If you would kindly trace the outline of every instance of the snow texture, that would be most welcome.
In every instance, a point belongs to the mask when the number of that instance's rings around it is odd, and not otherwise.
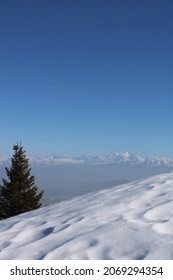
[[[138,260],[147,259],[173,259],[173,173],[169,173],[148,178],[144,180],[137,181],[88,194],[73,199],[49,206],[4,220],[0,221],[0,259],[26,259],[37,260],[42,259],[46,260],[79,259],[91,259],[95,260],[118,259]]]

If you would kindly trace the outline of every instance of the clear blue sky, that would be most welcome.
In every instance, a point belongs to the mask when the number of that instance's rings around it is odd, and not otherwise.
[[[60,155],[73,156],[83,154],[102,154],[114,152],[129,151],[145,156],[154,155],[165,155],[173,158],[173,1],[139,0],[86,0],[25,0],[0,1],[0,127],[1,131],[0,140],[0,154],[12,154],[12,145],[18,141],[22,141],[23,146],[30,154],[45,155],[54,153]]]

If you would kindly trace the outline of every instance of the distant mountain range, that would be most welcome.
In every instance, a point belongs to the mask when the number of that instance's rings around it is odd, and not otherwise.
[[[101,156],[85,156],[83,155],[79,157],[62,157],[55,155],[42,157],[36,156],[29,156],[30,162],[32,169],[32,173],[35,177],[37,186],[45,191],[44,196],[44,205],[70,198],[87,193],[112,186],[116,186],[128,182],[140,179],[159,174],[173,171],[173,160],[165,157],[150,157],[146,158],[127,152],[120,153],[114,153]],[[0,160],[0,180],[6,176],[5,167],[10,167],[10,158],[1,155]]]
[[[30,162],[33,163],[55,165],[88,165],[110,164],[122,164],[134,166],[139,165],[154,166],[173,167],[173,160],[169,158],[165,157],[149,157],[145,158],[131,153],[129,152],[124,152],[120,153],[114,153],[108,154],[101,156],[88,156],[82,155],[79,157],[61,157],[57,155],[54,155],[42,157],[34,155],[29,156]],[[0,164],[6,163],[11,159],[5,156],[0,156]]]

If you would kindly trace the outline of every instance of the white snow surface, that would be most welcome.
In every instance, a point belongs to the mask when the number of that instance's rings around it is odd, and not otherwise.
[[[94,260],[115,259],[141,260],[142,259],[173,259],[173,173],[159,175],[152,177],[88,194],[66,201],[29,212],[4,220],[0,221],[0,259],[24,259],[37,260],[41,259],[48,260],[69,260],[90,259]]]

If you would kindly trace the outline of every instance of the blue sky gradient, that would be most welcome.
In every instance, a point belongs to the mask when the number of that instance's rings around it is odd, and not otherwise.
[[[1,101],[0,118],[1,133],[0,142],[0,154],[10,154],[12,145],[21,140],[24,147],[30,154],[44,155],[53,154],[72,156],[83,154],[101,154],[114,152],[129,151],[145,156],[155,155],[173,157],[173,53],[173,1],[106,0],[108,1],[57,0],[41,1],[37,0],[24,1],[20,0],[13,1],[8,0],[0,2],[0,97]]]

